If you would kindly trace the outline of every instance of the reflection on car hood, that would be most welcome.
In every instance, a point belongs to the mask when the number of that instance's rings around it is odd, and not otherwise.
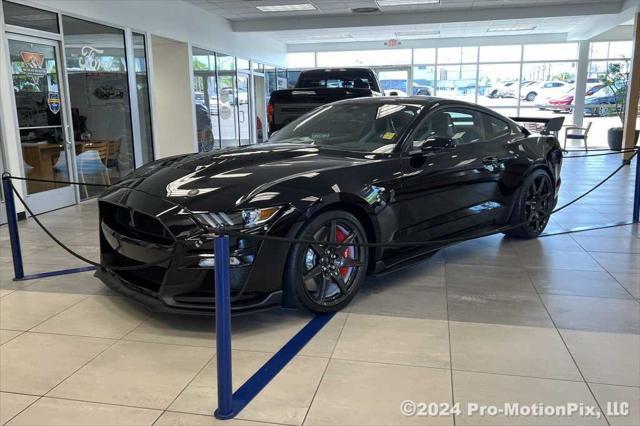
[[[347,153],[339,151],[324,149],[309,145],[273,144],[263,144],[243,148],[227,149],[214,152],[187,155],[157,162],[130,175],[116,186],[120,188],[124,186],[167,198],[187,207],[193,211],[227,210],[241,207],[255,201],[269,204],[269,200],[278,198],[282,201],[279,193],[274,193],[274,188],[286,187],[287,183],[293,179],[304,178],[312,179],[329,170],[354,166],[375,160],[376,156],[364,153]],[[296,185],[294,193],[305,189],[304,185]]]

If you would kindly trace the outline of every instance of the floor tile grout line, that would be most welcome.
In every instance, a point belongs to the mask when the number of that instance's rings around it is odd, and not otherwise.
[[[314,402],[320,387],[323,381],[330,364],[333,358],[336,349],[348,320],[351,315],[351,312],[347,312],[344,320],[341,327],[336,340],[334,344],[331,352],[328,358],[319,381],[315,389],[302,421],[300,425],[304,425],[306,421],[311,408]],[[331,319],[334,320],[335,316]]]
[[[584,248],[580,242],[575,239],[571,234],[570,236],[576,243],[582,247],[585,251],[596,263],[602,267],[605,272],[623,289],[629,294],[632,299],[638,301],[639,304],[640,302],[640,298],[636,298],[629,290],[616,279],[614,275],[597,260],[591,253],[585,249]],[[630,234],[632,239],[634,234]],[[625,253],[620,253],[623,254]]]
[[[450,375],[451,397],[452,407],[455,407],[455,395],[453,369],[452,338],[451,337],[451,326],[449,306],[448,287],[447,278],[446,280],[447,272],[447,264],[445,256],[444,269],[444,278],[445,300],[447,320],[448,343],[449,353],[449,365]],[[457,420],[455,412],[452,412],[452,416],[453,426],[456,426],[456,420]]]
[[[540,293],[536,291],[539,299],[550,318],[558,335],[562,342],[566,350],[573,362],[583,381],[592,397],[602,414],[607,424],[607,425],[611,425],[606,415],[599,402],[590,386],[585,377],[568,345],[558,327],[542,297]],[[533,285],[533,280],[530,275],[529,271],[525,269],[526,272]]]
[[[117,343],[117,341],[114,341],[104,349],[96,354],[95,356],[91,358],[70,374],[64,378],[46,392],[38,397],[38,398],[22,410],[9,419],[6,423],[10,422],[15,418],[44,397],[48,395],[52,391],[75,374],[80,370],[107,350]]]
[[[203,365],[185,385],[177,394],[167,405],[162,411],[159,417],[154,421],[152,425],[155,425],[158,420],[168,411],[169,407],[177,401],[177,400],[184,392],[193,382],[206,368],[216,357],[217,349],[214,349],[214,353]],[[213,416],[214,409],[211,410],[211,416]]]

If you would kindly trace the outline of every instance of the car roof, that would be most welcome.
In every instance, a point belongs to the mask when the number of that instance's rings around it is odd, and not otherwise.
[[[376,105],[385,104],[418,104],[428,108],[439,106],[458,106],[472,108],[489,114],[498,116],[508,120],[513,124],[517,126],[518,124],[512,119],[487,107],[477,104],[454,99],[432,96],[379,96],[377,97],[365,97],[342,100],[332,103],[333,105],[340,104],[361,104],[365,105],[372,104]]]
[[[433,96],[378,96],[374,97],[365,97],[348,99],[334,102],[334,104],[352,103],[355,104],[387,104],[391,103],[406,104],[418,104],[426,106],[445,105],[455,105],[466,106],[491,111],[491,110],[480,105],[455,99]]]

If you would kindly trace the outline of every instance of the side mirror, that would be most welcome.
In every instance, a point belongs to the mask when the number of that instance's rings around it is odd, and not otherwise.
[[[451,138],[447,137],[436,136],[432,136],[425,140],[425,142],[421,146],[421,151],[439,151],[447,149],[453,148],[455,147],[455,143]]]

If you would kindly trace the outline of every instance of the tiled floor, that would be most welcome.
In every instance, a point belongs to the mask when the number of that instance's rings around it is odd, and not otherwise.
[[[429,260],[388,276],[369,279],[348,310],[336,316],[231,424],[343,425],[450,424],[589,424],[640,425],[640,228],[631,226],[525,241],[510,240],[498,235],[449,247]],[[212,319],[152,314],[107,290],[89,273],[13,283],[6,227],[0,228],[0,424],[206,425],[219,423],[210,416],[216,404],[215,340]],[[312,317],[307,313],[278,310],[234,319],[233,358],[235,387],[239,386]],[[625,401],[631,404],[630,416],[521,417],[466,415],[435,417],[404,417],[399,410],[401,401],[492,404],[507,402],[556,404],[583,403],[605,411],[609,401]],[[633,170],[627,168],[590,196],[554,216],[549,231],[629,220],[631,213]],[[90,203],[42,216],[54,232],[88,257],[97,259],[95,205]],[[568,201],[594,185],[620,163],[614,156],[566,160],[561,201]],[[28,272],[82,265],[48,241],[32,222],[20,223]]]

